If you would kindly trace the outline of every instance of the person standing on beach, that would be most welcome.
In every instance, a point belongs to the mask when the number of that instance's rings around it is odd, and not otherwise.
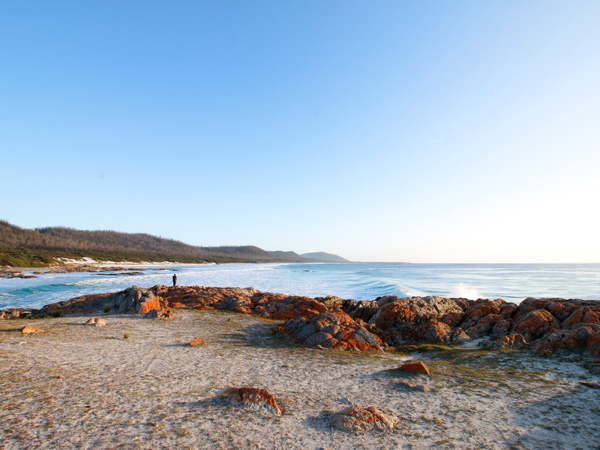
[[[175,287],[177,282],[177,276],[175,273],[173,276],[173,287]]]

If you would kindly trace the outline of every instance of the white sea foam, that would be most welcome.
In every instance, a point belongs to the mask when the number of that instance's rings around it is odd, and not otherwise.
[[[450,295],[451,298],[465,298],[475,300],[482,298],[484,298],[482,294],[478,288],[468,286],[463,283],[461,283],[454,287]]]
[[[527,297],[551,297],[600,299],[600,265],[463,265],[412,264],[259,264],[197,265],[169,265],[160,270],[155,266],[138,267],[142,274],[125,276],[121,272],[105,273],[77,273],[45,274],[33,279],[16,279],[0,278],[0,297],[6,307],[35,307],[88,294],[120,291],[133,285],[148,287],[158,284],[171,284],[172,273],[178,273],[178,284],[227,287],[252,286],[261,291],[315,297],[334,295],[345,299],[372,300],[384,295],[409,296],[443,296],[470,298],[499,298],[518,303]]]

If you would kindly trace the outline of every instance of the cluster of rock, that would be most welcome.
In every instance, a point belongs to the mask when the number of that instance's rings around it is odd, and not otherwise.
[[[28,317],[32,315],[32,310],[28,309],[20,308],[11,308],[6,310],[0,310],[0,320],[9,319],[15,319],[24,318]]]
[[[484,346],[496,348],[531,349],[547,356],[558,350],[588,350],[592,355],[600,356],[600,301],[528,298],[518,305],[500,300],[475,300],[432,297],[418,297],[402,298],[387,296],[371,301],[356,302],[335,297],[312,298],[260,292],[252,288],[224,288],[193,286],[170,287],[158,285],[148,289],[134,287],[112,294],[89,295],[46,306],[41,311],[27,311],[33,316],[94,312],[102,309],[120,313],[133,313],[165,318],[174,316],[170,308],[225,310],[248,314],[253,313],[265,318],[287,321],[275,329],[278,334],[289,336],[296,343],[312,346],[347,348],[360,350],[379,349],[383,346],[401,347],[424,342],[460,344],[475,340]],[[9,313],[0,311],[0,318],[17,318],[21,312],[13,310]]]
[[[399,419],[393,412],[376,408],[372,406],[363,406],[353,405],[336,412],[329,414],[329,420],[332,427],[343,431],[352,432],[381,431],[392,430],[397,426]],[[277,402],[274,396],[265,389],[249,387],[243,387],[239,388],[230,388],[223,395],[232,406],[241,406],[246,408],[255,410],[262,409],[279,416],[283,414],[284,410]]]
[[[361,350],[378,349],[383,345],[379,337],[370,332],[347,314],[340,310],[333,310],[306,317],[300,317],[289,320],[275,330],[276,333],[287,335],[296,343],[311,346],[349,348]]]
[[[384,342],[398,347],[421,342],[429,342],[457,344],[480,339],[480,345],[497,348],[531,349],[548,356],[558,350],[586,349],[593,355],[600,356],[600,302],[592,301],[553,299],[526,299],[519,305],[498,300],[483,300],[451,299],[432,297],[399,299],[395,297],[384,297],[377,300],[377,312],[370,318],[368,328],[382,338]]]

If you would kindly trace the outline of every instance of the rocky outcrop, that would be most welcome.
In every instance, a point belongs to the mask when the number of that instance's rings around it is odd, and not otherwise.
[[[500,300],[481,300],[453,299],[434,297],[414,297],[401,299],[396,297],[383,297],[377,300],[377,311],[368,322],[367,328],[389,345],[399,347],[424,342],[458,344],[477,339],[481,340],[480,345],[493,348],[530,349],[541,354],[549,355],[559,350],[586,350],[593,355],[600,356],[600,302],[594,301],[527,298],[519,305]],[[376,308],[371,302],[368,308]],[[350,314],[360,310],[356,308]]]
[[[500,300],[475,300],[432,297],[416,297],[402,298],[387,296],[371,301],[356,302],[335,297],[312,298],[260,292],[252,288],[224,288],[193,286],[172,287],[159,285],[148,289],[133,287],[117,293],[85,296],[46,306],[40,311],[11,310],[0,313],[0,317],[15,318],[26,314],[34,317],[78,313],[94,313],[102,309],[125,313],[149,314],[156,317],[170,317],[169,308],[184,308],[204,310],[226,310],[246,314],[253,313],[265,318],[287,321],[277,332],[290,336],[294,341],[304,345],[361,349],[381,347],[381,342],[390,346],[400,347],[425,342],[445,344],[459,344],[479,339],[480,345],[493,348],[528,349],[548,355],[560,350],[573,351],[586,350],[593,355],[600,356],[600,301],[528,298],[518,305]]]
[[[399,421],[398,417],[391,412],[385,412],[372,406],[365,407],[361,406],[351,406],[331,415],[331,426],[337,429],[350,432],[381,431],[394,429]]]
[[[265,318],[277,320],[286,320],[299,317],[307,317],[327,311],[327,306],[315,299],[306,297],[288,296],[281,294],[264,293],[252,288],[223,288],[188,286],[174,287],[156,286],[151,289],[157,295],[163,297],[170,307],[177,308],[187,308],[205,310],[227,310],[242,313],[253,313]]]
[[[161,297],[155,294],[152,290],[140,288],[135,286],[113,296],[109,301],[105,302],[104,307],[110,306],[112,310],[121,313],[125,313],[146,314],[154,310],[161,310],[167,306],[166,301]]]
[[[253,388],[249,387],[243,387],[241,388],[232,388],[226,391],[225,395],[229,402],[234,405],[240,405],[252,409],[265,409],[270,412],[277,415],[282,415],[283,412],[277,403],[273,395],[269,393],[266,389]]]
[[[334,310],[315,315],[308,318],[304,317],[289,320],[275,330],[277,334],[289,336],[295,343],[304,345],[365,350],[377,350],[381,348],[382,342],[380,338],[369,331],[341,310]]]

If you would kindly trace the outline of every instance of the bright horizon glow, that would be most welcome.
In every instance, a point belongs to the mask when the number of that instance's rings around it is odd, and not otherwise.
[[[2,183],[0,218],[23,228],[52,226],[148,233],[202,246],[255,245],[267,250],[326,251],[354,261],[472,263],[600,263],[600,57],[600,3],[595,1],[383,2],[335,1],[276,2],[272,1],[179,2],[129,1],[26,3],[10,0],[0,4],[0,58],[0,147]]]

